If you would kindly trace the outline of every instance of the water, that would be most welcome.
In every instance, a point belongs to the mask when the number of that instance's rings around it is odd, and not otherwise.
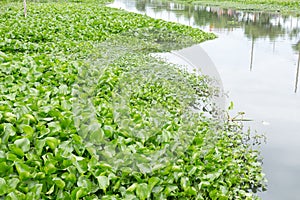
[[[299,76],[300,42],[300,18],[271,13],[237,11],[230,9],[223,9],[215,7],[185,5],[152,0],[137,0],[116,0],[111,6],[125,9],[134,12],[143,13],[155,18],[159,18],[184,24],[199,28],[217,34],[218,38],[212,41],[208,41],[200,45],[214,62],[221,77],[224,88],[228,93],[228,101],[234,101],[235,111],[245,111],[248,118],[255,120],[248,125],[255,129],[266,134],[267,142],[262,148],[264,163],[263,167],[268,179],[268,191],[260,195],[266,200],[293,200],[300,199],[300,134],[300,87],[298,82]]]

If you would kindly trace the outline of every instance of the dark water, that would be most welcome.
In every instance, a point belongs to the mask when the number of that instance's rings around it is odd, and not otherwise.
[[[218,39],[202,43],[201,46],[213,61],[221,77],[225,91],[227,91],[229,96],[228,101],[233,101],[235,105],[235,111],[243,111],[247,112],[247,118],[255,120],[248,125],[253,129],[265,133],[268,142],[261,148],[264,159],[264,170],[268,179],[268,191],[260,196],[266,200],[300,200],[300,84],[298,83],[299,75],[300,43],[300,18],[260,12],[255,13],[197,5],[196,6],[150,0],[116,0],[111,6],[125,9],[133,12],[144,13],[152,17],[180,23],[200,28],[218,35]]]

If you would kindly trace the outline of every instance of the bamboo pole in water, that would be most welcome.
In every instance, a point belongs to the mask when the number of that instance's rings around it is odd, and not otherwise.
[[[26,18],[27,14],[27,9],[26,0],[23,0],[24,8],[24,15]]]
[[[252,71],[253,63],[253,58],[254,44],[254,37],[252,37],[252,41],[251,50],[250,65],[250,71]]]
[[[297,93],[298,85],[299,76],[299,72],[300,58],[300,50],[299,53],[297,67],[296,77],[295,88],[294,92]]]

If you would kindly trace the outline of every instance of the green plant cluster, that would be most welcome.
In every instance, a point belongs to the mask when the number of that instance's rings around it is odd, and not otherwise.
[[[186,1],[184,0],[178,0],[181,2],[196,3],[219,6],[226,8],[230,8],[246,10],[268,11],[273,12],[280,12],[284,14],[288,14],[299,15],[300,3],[299,1],[295,0],[190,0]]]
[[[256,190],[265,189],[259,151],[253,150],[247,134],[238,126],[228,123],[222,123],[204,115],[209,111],[210,97],[214,94],[207,78],[186,71],[149,55],[150,52],[158,52],[181,48],[216,37],[196,29],[106,7],[98,2],[90,3],[29,3],[28,16],[24,19],[21,3],[1,3],[0,13],[0,198],[9,199],[186,199],[254,199]]]
[[[264,4],[279,5],[292,7],[295,6],[299,7],[300,6],[299,1],[293,0],[249,0],[245,2],[246,1],[238,0],[230,0],[228,1],[236,2],[240,2],[254,4]]]

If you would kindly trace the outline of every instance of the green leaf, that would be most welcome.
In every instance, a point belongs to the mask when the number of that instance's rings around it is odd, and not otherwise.
[[[93,141],[94,144],[99,144],[103,143],[104,133],[103,129],[97,125],[93,125],[94,127],[93,126],[93,130],[90,134],[90,140]]]
[[[28,119],[29,119],[30,122],[35,123],[38,121],[36,119],[33,115],[29,114],[25,114],[24,117]]]
[[[8,187],[5,180],[6,179],[0,178],[0,196],[1,196],[7,193],[8,191]]]
[[[54,162],[50,161],[46,161],[43,170],[44,168],[44,172],[47,174],[52,174],[56,172],[57,170],[57,169]]]
[[[228,109],[229,110],[233,110],[234,106],[234,103],[231,101],[229,106]]]
[[[7,122],[12,123],[16,122],[16,117],[17,119],[16,115],[10,112],[5,112],[3,116],[4,120]]]
[[[23,125],[22,128],[23,132],[27,135],[32,136],[34,132],[34,131],[32,127],[28,125]]]
[[[47,195],[51,195],[54,191],[55,189],[55,185],[53,184],[50,189],[46,192]]]
[[[140,183],[142,184],[138,184],[136,190],[136,195],[140,198],[138,199],[144,200],[149,197],[151,192],[147,184],[145,183]]]
[[[45,142],[47,145],[48,146],[53,150],[55,150],[58,145],[60,142],[57,138],[51,137],[47,137],[45,140]]]
[[[58,188],[63,189],[65,186],[65,182],[60,178],[57,177],[53,179],[54,182]]]
[[[62,176],[63,180],[64,178],[65,180],[66,181],[73,184],[74,183],[76,182],[76,175],[72,173],[64,173]]]
[[[8,143],[9,137],[14,136],[16,133],[16,131],[13,125],[9,123],[4,123],[4,134],[2,138],[2,143],[6,144]]]
[[[21,180],[28,179],[32,177],[31,171],[31,167],[28,166],[28,165],[18,162],[16,163],[15,164],[16,168]]]
[[[34,185],[30,190],[31,194],[32,192],[33,198],[34,199],[40,199],[40,198],[42,191],[43,185],[41,184],[34,184]]]
[[[20,160],[15,153],[16,152],[10,153],[12,152],[8,152],[7,154],[6,152],[6,159],[10,161],[19,161]],[[20,153],[22,156],[23,154],[22,153],[24,152],[17,152]],[[22,151],[23,150],[19,149],[20,150]]]
[[[107,137],[111,137],[113,133],[113,128],[110,126],[106,125],[105,124],[103,128],[105,136]]]
[[[19,195],[17,196],[15,192],[10,192],[12,193],[7,194],[7,197],[10,197],[6,199],[13,200],[15,200],[24,199],[25,197],[24,193],[23,196]]]
[[[174,192],[178,189],[178,186],[174,185],[169,185],[165,188],[164,193],[167,195],[169,195]]]
[[[43,139],[44,140],[38,140],[38,138],[35,142],[35,149],[37,153],[38,156],[39,154],[39,157],[42,153],[44,147],[46,143],[47,142]]]
[[[148,181],[148,188],[150,192],[151,192],[155,185],[159,183],[160,181],[161,180],[157,177],[151,177]]]
[[[104,193],[109,185],[109,181],[108,177],[104,176],[98,176],[95,178],[97,178],[100,189],[104,190]]]
[[[131,186],[126,189],[126,191],[130,192],[134,192],[136,189],[138,185],[138,183],[133,183]]]
[[[189,187],[186,189],[186,193],[191,196],[196,196],[197,194],[197,190],[193,187]]]
[[[86,195],[88,191],[86,191],[86,189],[78,187],[74,189],[71,193],[71,195],[72,199],[77,200],[78,200],[82,197]]]
[[[181,177],[180,183],[182,188],[186,191],[189,183],[189,178],[187,177]]]
[[[5,161],[6,156],[4,151],[0,150],[0,162]]]
[[[30,149],[30,140],[26,138],[21,138],[23,139],[19,139],[14,142],[14,143],[18,148],[23,149],[21,150],[25,153],[29,151]]]
[[[88,178],[84,176],[80,176],[78,179],[77,184],[79,187],[90,189],[90,185],[88,184],[90,184]]]
[[[24,156],[24,152],[21,148],[17,147],[14,143],[13,145],[9,145],[9,149],[12,151],[10,152],[20,157],[23,157]]]
[[[7,174],[11,173],[12,169],[12,166],[9,165],[5,162],[7,161],[1,161],[0,164],[0,174]]]

